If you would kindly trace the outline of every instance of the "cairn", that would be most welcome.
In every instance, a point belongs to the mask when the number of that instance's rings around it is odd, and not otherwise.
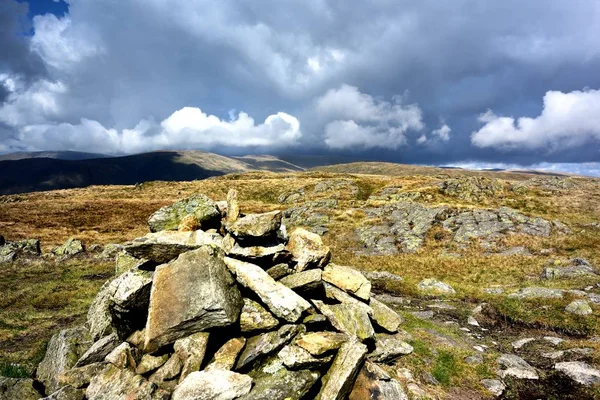
[[[215,202],[203,195],[196,195],[159,210],[148,219],[151,233],[125,244],[117,259],[118,276],[104,284],[90,307],[86,325],[61,331],[52,337],[45,357],[38,367],[36,379],[43,384],[48,399],[79,400],[146,399],[201,400],[266,399],[270,400],[311,399],[327,400],[352,399],[406,399],[403,389],[386,371],[385,364],[413,351],[398,329],[403,318],[373,297],[369,280],[358,270],[330,262],[331,252],[318,235],[299,228],[288,234],[281,222],[282,212],[241,215],[236,192],[231,189],[225,202]]]

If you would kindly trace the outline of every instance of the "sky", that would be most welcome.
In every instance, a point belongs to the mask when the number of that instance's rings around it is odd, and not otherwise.
[[[19,151],[68,150],[120,155],[167,149],[197,149],[227,154],[332,155],[359,159],[480,168],[492,167],[531,168],[600,176],[600,3],[596,0],[487,0],[420,1],[388,0],[353,2],[340,0],[79,0],[1,0],[0,5],[0,153]]]

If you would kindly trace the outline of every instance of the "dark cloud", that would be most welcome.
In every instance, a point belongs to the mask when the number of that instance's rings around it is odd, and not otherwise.
[[[28,87],[17,81],[14,102],[0,109],[0,120],[12,128],[22,146],[39,149],[61,146],[70,150],[95,151],[99,143],[109,152],[143,151],[163,147],[199,147],[226,152],[283,152],[292,145],[293,152],[419,163],[500,162],[509,163],[600,161],[598,134],[578,122],[580,114],[561,119],[555,112],[545,112],[544,99],[548,92],[562,92],[567,100],[583,88],[600,89],[600,4],[594,0],[567,2],[562,0],[502,1],[456,0],[448,3],[431,0],[411,2],[385,0],[362,3],[334,0],[190,1],[174,3],[166,0],[98,0],[91,2],[73,2],[64,18],[48,15],[34,17],[35,34],[31,39],[18,36],[22,57],[11,57],[10,71],[24,71],[24,59],[36,66],[32,54],[38,54],[49,74]],[[497,117],[513,117],[514,129],[492,131],[497,140],[485,139],[491,127],[479,117],[490,109]],[[185,106],[197,110],[188,115],[203,115],[204,126],[192,118],[182,122],[177,129],[166,129],[164,123]],[[23,5],[9,0],[12,27],[24,14]],[[342,94],[335,100],[341,109],[319,107],[320,101],[331,92]],[[517,127],[522,117],[539,118],[535,132]],[[514,136],[511,147],[501,140],[507,131]],[[547,126],[562,126],[549,133]]]

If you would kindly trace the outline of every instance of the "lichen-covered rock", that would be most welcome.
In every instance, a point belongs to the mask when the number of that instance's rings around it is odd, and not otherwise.
[[[136,267],[127,271],[115,279],[113,286],[115,290],[111,297],[109,304],[109,309],[111,317],[111,324],[121,338],[126,338],[133,332],[144,327],[147,317],[151,289],[153,277],[153,272],[141,270]]]
[[[322,277],[322,271],[319,269],[311,269],[291,274],[284,277],[279,282],[291,289],[302,290],[312,289],[316,288],[321,285]]]
[[[264,304],[268,307],[270,311],[278,317],[284,319],[289,322],[295,322],[299,319],[303,312],[311,307],[309,303],[293,291],[269,276],[263,269],[256,265],[249,263],[226,257],[224,262],[234,275],[240,284],[256,293]]]
[[[444,194],[464,200],[478,202],[488,198],[495,197],[503,190],[504,186],[497,180],[484,177],[473,177],[469,176],[450,179],[442,182],[440,191]]]
[[[238,192],[234,189],[230,189],[227,194],[226,207],[226,224],[232,224],[237,220],[240,215],[240,209],[238,199]]]
[[[268,365],[260,371],[252,371],[251,375],[254,380],[254,385],[251,391],[247,395],[240,397],[240,400],[299,400],[304,398],[319,378],[320,374],[317,372],[305,370],[297,371],[293,371],[281,366]]]
[[[105,282],[105,283],[100,289],[93,301],[88,311],[86,324],[91,336],[92,340],[96,341],[101,338],[108,335],[112,332],[112,316],[110,312],[110,307],[112,303],[112,299],[117,287],[118,283],[115,278],[114,280]]]
[[[242,332],[250,332],[258,330],[268,330],[278,326],[279,322],[273,315],[258,303],[250,299],[244,298],[244,303],[240,317],[240,328]]]
[[[590,275],[590,276],[597,275],[595,268],[586,260],[581,258],[576,258],[570,261],[569,265],[562,267],[560,263],[543,268],[542,277],[544,279],[572,278]]]
[[[177,228],[178,231],[183,232],[188,232],[195,231],[200,229],[202,225],[196,216],[190,214],[182,218]]]
[[[214,370],[204,371],[194,372],[187,376],[183,382],[178,385],[173,393],[172,400],[231,400],[238,399],[251,391],[253,379],[249,376],[230,371]]]
[[[503,354],[497,359],[497,363],[502,367],[497,373],[501,378],[512,377],[518,379],[523,379],[536,380],[540,378],[537,372],[533,367],[520,357],[513,354]]]
[[[324,331],[319,332],[310,332],[299,335],[294,342],[298,346],[304,349],[314,356],[320,356],[326,353],[339,349],[343,344],[349,340],[349,337],[345,334],[336,332]]]
[[[401,356],[410,354],[413,350],[412,346],[404,341],[402,335],[396,334],[397,335],[377,334],[376,337],[375,350],[368,355],[369,359],[375,362],[390,362]]]
[[[183,364],[180,378],[180,382],[191,373],[200,370],[203,361],[205,356],[209,338],[209,333],[205,332],[199,332],[175,341],[174,346],[175,353],[179,358]]]
[[[319,358],[316,358],[303,348],[294,344],[288,344],[279,351],[278,356],[286,367],[293,370],[314,368],[328,363],[332,360],[333,356],[327,356]]]
[[[284,263],[280,263],[270,268],[266,271],[273,279],[278,280],[279,280],[284,277],[293,273],[294,273],[294,271],[288,264]]]
[[[349,341],[341,346],[331,366],[322,381],[322,387],[315,400],[340,400],[345,398],[351,390],[356,376],[365,358],[367,351],[367,347],[363,344],[356,341]]]
[[[250,364],[261,357],[264,357],[279,350],[293,339],[296,335],[304,330],[304,325],[285,325],[278,329],[280,330],[265,333],[247,339],[246,345],[236,364],[236,370]]]
[[[280,228],[282,215],[280,211],[271,212],[260,214],[249,214],[237,219],[233,222],[227,225],[227,230],[236,237],[259,237],[268,236],[276,232]]]
[[[326,199],[307,202],[301,205],[290,208],[284,211],[283,216],[282,223],[288,226],[296,227],[300,226],[304,227],[309,231],[318,235],[322,235],[328,232],[328,226],[330,222],[330,218],[327,214],[328,211],[337,207],[338,201],[334,199]],[[284,202],[289,203],[295,203],[299,197],[298,193],[292,195]]]
[[[109,353],[106,357],[105,360],[110,363],[117,367],[122,369],[126,368],[130,368],[136,371],[137,363],[140,358],[140,353],[138,349],[131,346],[128,342],[123,342]]]
[[[568,313],[577,315],[581,316],[585,316],[589,315],[593,313],[593,311],[587,301],[583,300],[574,300],[566,306],[565,311]]]
[[[27,239],[25,240],[10,242],[6,242],[0,246],[0,263],[8,263],[14,261],[17,257],[22,255],[27,256],[41,256],[40,241],[36,239]]]
[[[94,363],[68,370],[58,376],[58,381],[61,386],[71,386],[78,389],[88,386],[92,378],[100,373],[105,368],[107,363],[103,361],[103,362]]]
[[[585,296],[586,293],[584,292],[572,290],[567,291],[562,289],[553,288],[537,287],[528,287],[519,289],[517,292],[508,295],[509,298],[527,299],[534,298],[556,298],[554,299],[562,298],[566,293],[570,293],[576,295]]]
[[[83,400],[85,396],[85,391],[81,389],[74,388],[73,386],[65,386],[54,392],[48,396],[39,400]]]
[[[370,361],[366,361],[360,371],[356,379],[353,387],[348,399],[353,400],[375,399],[382,400],[408,400],[407,396],[402,389],[398,381],[395,380],[380,367]]]
[[[376,325],[382,328],[389,333],[393,333],[397,332],[400,325],[403,321],[402,317],[393,310],[383,303],[374,298],[371,298],[369,304],[369,305],[373,311],[372,315],[372,319]]]
[[[163,207],[157,211],[149,218],[148,222],[151,232],[156,232],[166,230],[176,230],[185,216],[194,215],[203,228],[210,228],[218,222],[220,215],[214,202],[203,194],[197,194],[185,199],[177,202],[171,205]]]
[[[210,233],[198,230],[193,232],[163,231],[151,233],[124,244],[125,251],[136,258],[149,260],[157,264],[161,264],[166,263],[174,259],[181,254],[198,248],[205,245],[209,245],[218,247],[222,247],[222,238],[217,232]]]
[[[169,358],[165,364],[164,364],[153,373],[148,380],[153,383],[157,384],[159,387],[165,381],[171,380],[180,374],[183,364],[179,356],[175,353]]]
[[[107,364],[103,370],[97,375],[92,378],[89,385],[86,390],[86,399],[91,400],[114,400],[118,399],[137,400],[150,400],[153,393],[157,387],[153,383],[149,382],[140,375],[137,375],[132,371],[128,369],[120,369],[111,364]]]
[[[121,342],[118,337],[116,333],[112,333],[112,334],[100,339],[91,345],[91,346],[77,361],[73,367],[80,367],[84,366],[88,364],[104,361],[105,357],[117,347]]]
[[[120,275],[129,270],[136,268],[142,267],[151,263],[149,260],[141,259],[134,257],[125,251],[121,251],[116,254],[115,259],[115,271],[116,275]]]
[[[573,361],[571,362],[561,362],[554,365],[554,369],[561,372],[567,376],[572,380],[582,385],[587,386],[596,385],[600,384],[600,370],[597,369],[584,362],[578,361]]]
[[[350,304],[359,309],[370,316],[374,315],[373,314],[373,309],[369,305],[355,297],[340,289],[328,283],[324,282],[323,287],[325,290],[325,295],[328,299],[335,300],[343,304]]]
[[[211,328],[228,326],[238,321],[243,302],[239,291],[231,274],[224,263],[217,249],[208,246],[204,246],[199,249],[182,254],[178,259],[168,264],[158,267],[154,274],[149,307],[144,350],[150,353],[169,343],[197,332]]]
[[[163,365],[169,358],[169,354],[164,354],[159,356],[155,356],[148,354],[144,354],[141,359],[137,366],[136,371],[137,374],[142,375],[154,371]]]
[[[435,279],[429,278],[430,279],[425,279],[420,282],[417,286],[418,289],[428,294],[456,294],[455,290],[449,285],[443,282],[439,281]]]
[[[69,238],[64,244],[53,249],[52,252],[55,256],[60,257],[69,257],[86,252],[83,244],[80,240],[73,238]]]
[[[35,378],[44,384],[47,393],[52,393],[60,388],[59,375],[72,368],[91,343],[86,329],[81,327],[62,330],[58,333],[53,335],[49,342],[45,356],[38,366]]]
[[[341,304],[327,305],[321,301],[317,300],[312,300],[319,311],[326,316],[335,329],[350,336],[356,337],[363,341],[375,338],[375,333],[367,313],[362,309],[352,304]]]
[[[339,288],[344,290],[363,300],[368,301],[370,297],[371,285],[370,281],[361,274],[358,270],[345,266],[330,263],[324,268],[322,276],[323,280],[332,284]]]
[[[210,363],[205,369],[207,370],[214,369],[227,370],[231,370],[234,366],[240,354],[246,343],[246,339],[242,337],[243,338],[235,338],[231,339],[224,344],[215,354],[212,361]]]
[[[40,398],[40,394],[34,387],[34,381],[31,379],[23,379],[11,378],[0,376],[0,400],[37,400]]]
[[[501,396],[506,388],[506,386],[502,381],[495,379],[482,379],[481,382],[482,386],[493,395],[497,397]]]
[[[302,271],[310,265],[315,265],[321,267],[327,264],[331,256],[330,248],[324,245],[320,236],[301,228],[296,228],[290,236],[286,248],[286,250],[292,254],[293,260],[297,262],[296,271]]]

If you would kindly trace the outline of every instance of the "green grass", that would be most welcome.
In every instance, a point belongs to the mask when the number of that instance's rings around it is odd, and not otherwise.
[[[432,375],[443,385],[447,386],[451,384],[454,377],[461,375],[462,369],[460,363],[457,361],[456,356],[452,353],[448,351],[444,350],[440,350],[434,365],[432,369]]]
[[[22,365],[11,363],[0,363],[0,376],[12,378],[26,378],[31,376],[31,373],[28,368]]]

